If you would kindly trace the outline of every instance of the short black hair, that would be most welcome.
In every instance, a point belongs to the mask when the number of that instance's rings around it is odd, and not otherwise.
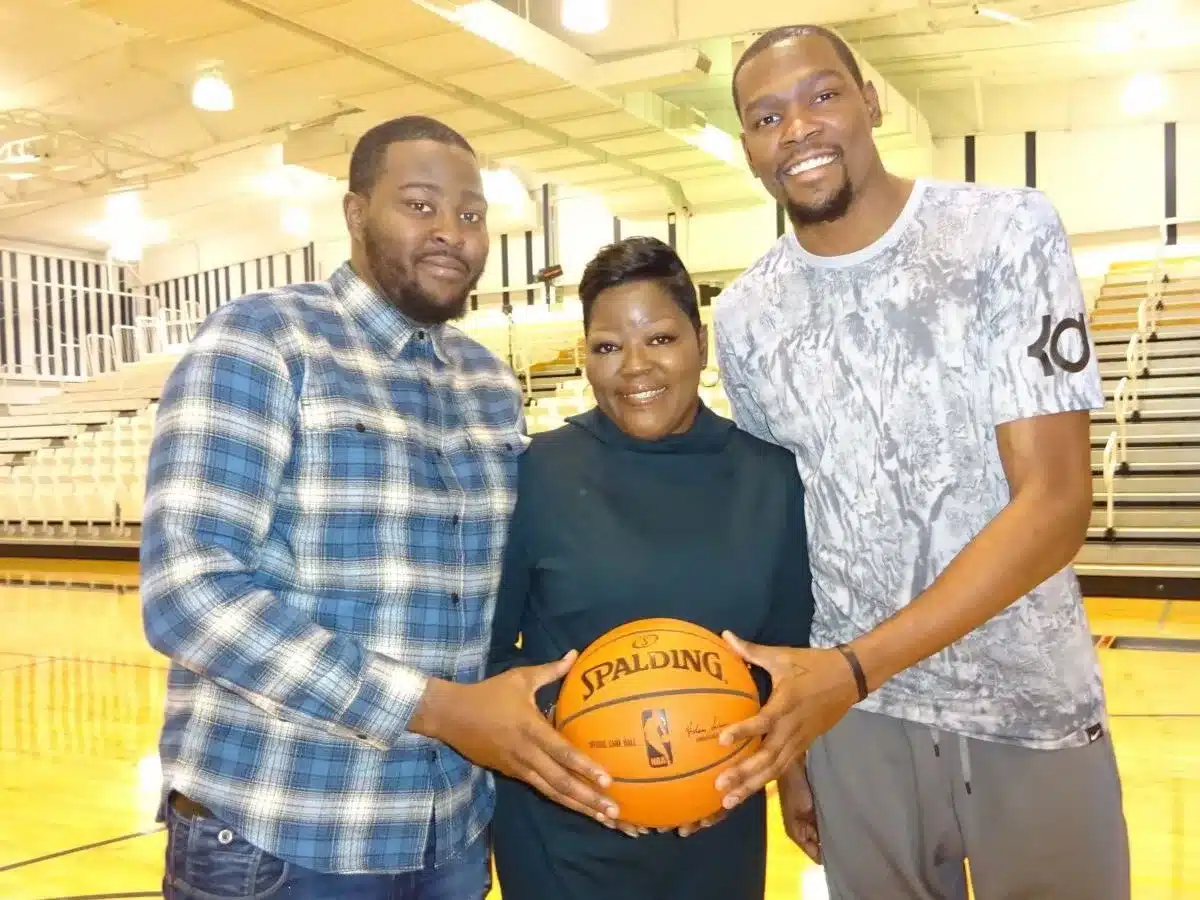
[[[603,247],[585,267],[578,290],[582,308],[585,333],[590,325],[593,307],[599,294],[605,290],[638,281],[655,281],[663,287],[699,332],[702,328],[696,288],[682,260],[673,248],[657,238],[638,236],[624,239]]]
[[[369,196],[378,179],[382,161],[389,146],[398,142],[422,140],[430,140],[461,148],[475,156],[475,151],[462,135],[442,122],[425,116],[411,115],[394,119],[375,125],[360,137],[352,152],[349,170],[349,191],[364,196]]]
[[[829,41],[859,88],[863,88],[865,83],[860,67],[850,47],[843,39],[830,29],[817,25],[790,25],[775,28],[760,35],[743,53],[734,67],[731,81],[734,110],[741,117],[740,103],[736,83],[739,72],[746,63],[766,50],[790,39],[809,36],[817,36]]]

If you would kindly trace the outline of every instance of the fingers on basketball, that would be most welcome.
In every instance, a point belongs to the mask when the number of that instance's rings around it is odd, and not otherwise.
[[[572,807],[590,816],[603,815],[614,820],[619,813],[616,806],[590,787],[570,769],[561,764],[553,753],[535,747],[531,753],[531,763],[533,771],[550,790],[552,798],[567,805],[578,804]]]
[[[749,730],[737,737],[739,741],[752,734],[765,734],[766,738],[756,752],[723,775],[718,787],[728,794],[738,794],[737,802],[754,793],[782,775],[792,764],[801,750],[802,739],[789,733],[787,729],[775,727],[784,716],[779,715],[767,716],[768,710],[765,706],[763,712],[755,718],[769,720],[763,730]],[[746,728],[754,720],[748,720],[735,728]]]
[[[724,638],[745,661],[766,671],[771,675],[772,679],[777,681],[787,671],[788,665],[786,655],[781,648],[762,645],[743,639],[730,632],[724,632]]]
[[[754,715],[730,726],[723,731],[720,737],[720,743],[724,746],[733,746],[748,739],[756,737],[769,738],[776,723],[789,710],[789,705],[779,694],[772,694],[765,705]]]
[[[769,716],[765,707],[762,711],[749,718],[730,726],[722,732],[720,739],[721,746],[729,747],[734,746],[750,738],[769,735],[773,721],[773,717]]]
[[[726,631],[721,635],[727,643],[733,648],[735,652],[745,660],[757,665],[761,665],[757,657],[764,655],[759,645],[754,644],[739,637],[732,632]]]
[[[706,817],[695,824],[686,826],[680,830],[681,836],[686,837],[696,833],[701,830],[712,827],[722,821],[728,814],[727,810],[723,810],[716,814]]]
[[[561,659],[535,667],[530,674],[530,683],[533,691],[554,683],[566,676],[574,662],[578,652],[572,650]]]
[[[538,722],[536,729],[529,735],[529,739],[560,767],[601,787],[607,787],[611,782],[611,778],[606,771],[588,756],[564,738],[551,722],[543,720]]]
[[[787,728],[780,727],[772,730],[763,743],[759,752],[765,755],[767,759],[765,771],[768,776],[768,782],[777,779],[786,773],[796,760],[807,748],[808,739],[804,732],[798,733]]]
[[[731,773],[733,777],[725,786],[726,793],[725,808],[730,809],[763,788],[775,778],[776,756],[767,750],[760,750],[737,766]]]
[[[524,779],[535,789],[552,801],[589,818],[595,819],[603,824],[611,826],[611,822],[601,813],[567,794],[557,790],[540,774],[535,770],[529,770],[525,775]]]

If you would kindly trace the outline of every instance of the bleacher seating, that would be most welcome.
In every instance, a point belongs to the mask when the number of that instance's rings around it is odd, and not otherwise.
[[[0,542],[79,545],[106,544],[137,548],[147,459],[161,389],[198,322],[182,322],[172,311],[157,325],[142,323],[146,335],[132,361],[122,354],[114,370],[82,382],[23,384],[10,380],[0,384]],[[522,308],[511,317],[492,309],[470,314],[460,327],[514,365],[526,388],[530,405],[529,426],[535,431],[561,424],[562,419],[591,405],[585,382],[580,378],[583,352],[578,303]]]
[[[132,526],[140,522],[146,465],[159,393],[177,357],[170,355],[133,364],[118,372],[83,383],[72,384],[41,403],[8,403],[0,420],[0,534],[9,542],[111,540],[126,543],[137,538]]]
[[[1099,296],[1090,321],[1109,405],[1093,415],[1091,433],[1095,504],[1088,540],[1076,564],[1084,579],[1105,579],[1115,592],[1170,596],[1183,589],[1190,597],[1200,576],[1200,259],[1180,258],[1114,266]],[[1141,591],[1130,584],[1131,577],[1147,582]],[[1088,586],[1099,592],[1105,586],[1098,581]]]
[[[158,327],[142,326],[154,338],[143,341],[142,348],[163,348],[164,352],[146,353],[88,381],[30,388],[6,386],[0,395],[0,542],[82,545],[111,544],[135,549],[139,539],[146,466],[158,401],[164,384],[197,322],[180,322],[174,313]],[[528,429],[534,433],[562,425],[565,418],[595,405],[582,372],[585,355],[579,301],[516,308],[512,316],[490,309],[472,313],[458,326],[512,364],[526,391]],[[705,401],[718,412],[729,416],[728,402],[720,388],[718,372],[705,370],[702,391]],[[705,327],[711,325],[711,307],[701,310]],[[174,342],[166,339],[172,332],[178,335]]]
[[[1120,264],[1110,270],[1089,319],[1109,405],[1092,416],[1092,457],[1096,504],[1087,542],[1076,564],[1093,592],[1104,591],[1099,579],[1149,579],[1143,591],[1126,581],[1119,588],[1125,595],[1162,593],[1171,582],[1195,585],[1200,572],[1200,259]],[[142,345],[166,352],[145,353],[88,382],[29,386],[0,383],[0,542],[88,544],[111,544],[137,550],[146,465],[160,390],[197,322],[170,322],[181,343],[166,341],[167,323]],[[586,357],[578,301],[515,308],[511,316],[493,308],[472,312],[459,326],[513,365],[526,393],[526,426],[531,433],[552,429],[595,404],[582,370]],[[702,398],[721,415],[731,415],[717,369],[709,367],[702,373]],[[703,325],[711,331],[711,306],[701,308]]]

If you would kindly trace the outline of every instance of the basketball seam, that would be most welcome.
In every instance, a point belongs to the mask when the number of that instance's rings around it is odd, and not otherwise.
[[[658,783],[683,779],[699,774],[718,766],[736,756],[749,746],[753,739],[749,738],[725,756],[698,768],[686,772],[654,778],[627,778],[612,776],[612,782],[635,784]]]
[[[670,696],[676,696],[690,694],[716,694],[736,696],[754,700],[759,698],[755,695],[729,688],[705,688],[680,688],[630,695],[597,703],[573,714],[557,724],[557,728],[562,729],[569,723],[599,709],[628,702]]]
[[[636,635],[645,634],[656,634],[660,633],[677,634],[701,639],[723,650],[732,651],[730,645],[717,636],[706,633],[670,628],[650,628],[626,633],[609,639],[602,644],[590,646],[579,659],[576,664],[589,657],[596,652],[613,643],[627,639]]]

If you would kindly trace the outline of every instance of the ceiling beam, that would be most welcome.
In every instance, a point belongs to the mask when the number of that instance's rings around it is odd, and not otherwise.
[[[840,22],[874,20],[929,7],[929,0],[811,0],[799,5],[770,0],[738,0],[732,3],[721,0],[610,0],[610,24],[604,31],[591,35],[576,34],[563,29],[559,18],[560,0],[531,0],[531,22],[594,56],[654,50],[762,31],[789,24],[814,24],[833,25]]]
[[[319,31],[278,13],[261,3],[250,0],[220,0],[223,4],[237,9],[257,19],[306,38],[345,56],[356,59],[366,64],[468,106],[483,110],[517,128],[531,132],[557,145],[574,149],[598,162],[612,164],[640,177],[648,178],[665,189],[674,206],[683,211],[690,210],[690,205],[680,183],[628,160],[613,156],[544,123],[521,115],[506,107],[474,93],[453,85],[427,79],[362,48]]]

